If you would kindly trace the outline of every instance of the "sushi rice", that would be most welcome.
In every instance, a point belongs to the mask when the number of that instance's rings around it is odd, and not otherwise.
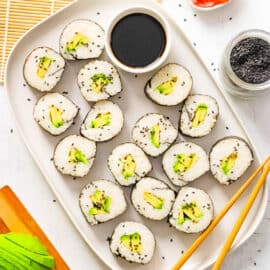
[[[144,177],[135,185],[132,191],[131,196],[132,203],[137,212],[147,218],[154,220],[161,220],[168,216],[169,214],[175,199],[175,195],[174,191],[169,188],[167,184],[166,184],[160,180],[150,177]]]
[[[122,112],[118,105],[110,101],[100,101],[94,104],[94,105],[90,110],[86,117],[81,126],[81,132],[82,136],[94,141],[98,142],[107,141],[118,135],[123,127],[124,121],[123,113]]]
[[[153,256],[155,248],[155,240],[154,236],[150,230],[144,225],[137,222],[128,221],[118,224],[115,228],[110,241],[110,248],[112,253],[123,258],[124,259],[129,262],[133,262],[143,264],[149,263]]]
[[[165,172],[168,177],[174,185],[181,186],[185,185],[189,182],[193,181],[201,176],[209,170],[209,164],[208,157],[207,153],[203,149],[203,148],[196,144],[191,142],[182,142],[172,146],[164,155],[162,161],[162,165]]]
[[[67,130],[72,124],[79,111],[79,107],[76,105],[66,97],[58,93],[48,93],[41,97],[35,105],[33,113],[35,121],[45,130],[49,132],[49,133],[53,135],[57,135],[61,134]]]
[[[27,84],[39,91],[44,92],[48,92],[52,90],[60,80],[63,74],[65,67],[65,61],[62,56],[52,49],[47,47],[39,47],[35,49],[26,57],[23,68],[23,73],[25,80]]]
[[[212,148],[210,152],[210,165],[211,171],[214,177],[222,184],[228,185],[234,182],[245,173],[245,172],[252,163],[253,161],[253,154],[251,149],[247,142],[243,139],[239,137],[234,136],[230,136],[222,139],[216,142]]]
[[[151,156],[155,157],[160,155],[167,150],[170,145],[175,141],[178,135],[178,132],[168,118],[160,114],[156,113],[149,113],[144,115],[136,122],[134,127],[132,131],[132,137],[135,143],[144,150],[145,153]]]
[[[146,84],[145,88],[145,92],[146,96],[150,98],[154,102],[160,105],[171,106],[176,105],[180,103],[187,97],[191,90],[193,81],[190,72],[179,64],[170,63],[160,69]]]
[[[105,180],[95,180],[85,186],[82,190],[79,197],[79,202],[81,210],[87,221],[92,225],[94,225],[111,220],[122,214],[127,208],[127,204],[123,192],[119,186],[111,181]]]
[[[69,175],[75,177],[82,177],[86,175],[89,171],[93,164],[94,159],[96,154],[96,146],[95,142],[89,140],[83,137],[76,135],[70,135],[61,140],[57,145],[55,149],[53,158],[54,164],[57,170],[63,174]]]
[[[169,220],[170,224],[178,230],[187,233],[198,233],[204,230],[208,227],[212,220],[214,216],[214,209],[212,201],[210,197],[207,193],[202,190],[196,188],[188,187],[183,187],[179,192],[177,196],[171,212]]]
[[[150,161],[143,151],[136,145],[132,143],[123,143],[114,148],[108,159],[108,166],[116,180],[120,185],[127,186],[134,184],[147,174],[152,170],[152,166]]]
[[[216,123],[218,117],[219,111],[218,102],[212,97],[207,95],[197,94],[195,95],[190,95],[186,100],[182,108],[180,119],[179,128],[182,134],[192,137],[200,137],[208,135],[214,127]]]
[[[93,60],[87,64],[79,71],[78,76],[78,83],[81,92],[83,96],[87,101],[91,102],[95,102],[100,100],[104,100],[121,92],[122,88],[121,82],[118,71],[116,69],[113,65],[106,61],[98,60]]]
[[[99,57],[103,51],[105,43],[105,36],[104,31],[100,25],[93,21],[85,19],[79,19],[73,21],[66,26],[61,34],[60,39],[60,52],[63,57],[68,60],[86,59],[95,58]]]

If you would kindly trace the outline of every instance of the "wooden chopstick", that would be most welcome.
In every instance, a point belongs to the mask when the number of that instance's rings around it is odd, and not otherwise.
[[[264,167],[264,168],[261,175],[253,188],[251,193],[244,207],[235,224],[230,234],[221,251],[216,262],[213,267],[212,270],[219,270],[226,256],[230,250],[233,243],[250,210],[258,194],[266,180],[269,172],[270,170],[270,161],[268,161]]]
[[[233,196],[227,203],[223,209],[220,212],[214,219],[207,229],[200,235],[178,261],[172,268],[172,270],[177,270],[181,268],[184,264],[197,249],[201,244],[207,237],[209,234],[217,225],[222,219],[225,215],[239,198],[243,193],[250,185],[258,174],[264,167],[266,163],[270,160],[270,156],[268,156],[264,162],[256,169],[248,179]]]

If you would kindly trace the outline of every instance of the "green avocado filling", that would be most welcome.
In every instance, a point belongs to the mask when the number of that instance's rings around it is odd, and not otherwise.
[[[102,73],[98,73],[100,74],[96,74],[91,77],[92,83],[91,82],[91,87],[95,93],[99,93],[103,90],[104,86],[108,85],[111,81],[112,79],[104,74]]]
[[[50,58],[46,56],[42,57],[39,60],[37,71],[37,76],[42,79],[44,78],[53,60]]]
[[[111,202],[112,200],[110,196],[105,196],[104,192],[99,190],[97,190],[93,193],[95,194],[90,195],[90,198],[93,204],[93,206],[89,211],[89,215],[93,216],[99,214],[103,214],[108,213],[110,212],[110,208]]]
[[[171,94],[169,93],[173,92],[175,84],[176,84],[178,78],[176,77],[172,77],[171,79],[163,83],[156,87],[156,88],[161,94],[166,95]]]
[[[88,162],[88,160],[85,155],[82,151],[74,147],[72,147],[69,152],[69,162],[73,163],[77,163],[82,162],[80,163],[87,164]]]
[[[119,159],[122,164],[122,170],[121,172],[124,178],[127,179],[130,177],[134,176],[136,168],[136,163],[132,155],[130,154],[129,154],[125,156],[124,157]]]
[[[159,125],[158,124],[153,126],[152,127],[150,131],[150,136],[151,142],[154,147],[159,148],[160,146],[160,132],[161,130]]]
[[[202,103],[198,105],[195,111],[194,118],[193,116],[192,123],[192,127],[197,127],[202,123],[203,123],[207,114],[208,108],[208,106],[204,103]]]
[[[110,125],[111,121],[111,113],[109,112],[105,113],[99,113],[94,120],[92,120],[90,124],[89,123],[88,128],[100,128],[104,126]]]
[[[81,34],[80,33],[76,33],[66,45],[65,49],[67,53],[72,53],[76,52],[78,47],[85,45],[89,42],[89,38],[88,37]]]
[[[132,251],[131,252],[139,254],[143,251],[142,250],[141,237],[139,233],[135,232],[136,233],[126,235],[126,234],[121,236],[120,238],[120,242],[128,249]]]
[[[190,220],[194,223],[198,223],[200,218],[204,217],[203,216],[203,213],[197,206],[196,202],[192,201],[194,202],[184,204],[180,207],[179,214],[177,222],[180,225],[184,224],[185,221]]]
[[[224,158],[221,162],[221,168],[224,174],[227,175],[233,168],[235,164],[237,158],[237,154],[236,152],[232,152],[229,156]]]
[[[194,153],[187,155],[189,154],[185,154],[181,153],[183,154],[177,154],[176,157],[175,162],[173,165],[173,169],[175,173],[181,172],[180,173],[186,172],[189,169],[193,167],[193,165],[197,162],[198,158],[198,156]]]
[[[63,111],[59,108],[53,105],[52,104],[49,108],[49,114],[50,120],[54,127],[58,128],[62,126],[64,124],[64,120],[62,116],[63,115]]]
[[[37,238],[29,235],[17,233],[9,233],[5,234],[0,234],[0,269],[11,270],[40,270],[53,269],[55,266],[55,261],[53,257],[49,255],[47,250],[40,242]]]
[[[161,198],[149,192],[144,192],[143,197],[144,200],[148,203],[155,209],[162,209],[164,204],[164,199]]]

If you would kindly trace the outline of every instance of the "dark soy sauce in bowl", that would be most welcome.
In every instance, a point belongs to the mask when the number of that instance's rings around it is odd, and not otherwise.
[[[149,15],[142,13],[134,13],[126,16],[116,23],[112,30],[111,35],[111,45],[112,51],[116,58],[122,63],[128,66],[133,67],[144,67],[152,63],[162,55],[164,51],[166,44],[166,35],[164,30],[160,22],[153,17]]]

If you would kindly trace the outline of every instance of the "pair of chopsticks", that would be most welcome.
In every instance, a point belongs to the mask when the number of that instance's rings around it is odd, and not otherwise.
[[[207,229],[201,234],[173,267],[172,270],[179,270],[190,257],[197,249],[200,245],[207,237],[210,233],[217,225],[243,193],[250,185],[259,173],[262,172],[257,182],[253,188],[251,193],[243,209],[236,222],[219,255],[212,269],[213,270],[219,270],[226,256],[230,250],[233,243],[253,204],[260,190],[264,184],[267,178],[267,176],[270,170],[270,155],[253,173],[249,178],[234,195],[221,211],[214,219]]]

